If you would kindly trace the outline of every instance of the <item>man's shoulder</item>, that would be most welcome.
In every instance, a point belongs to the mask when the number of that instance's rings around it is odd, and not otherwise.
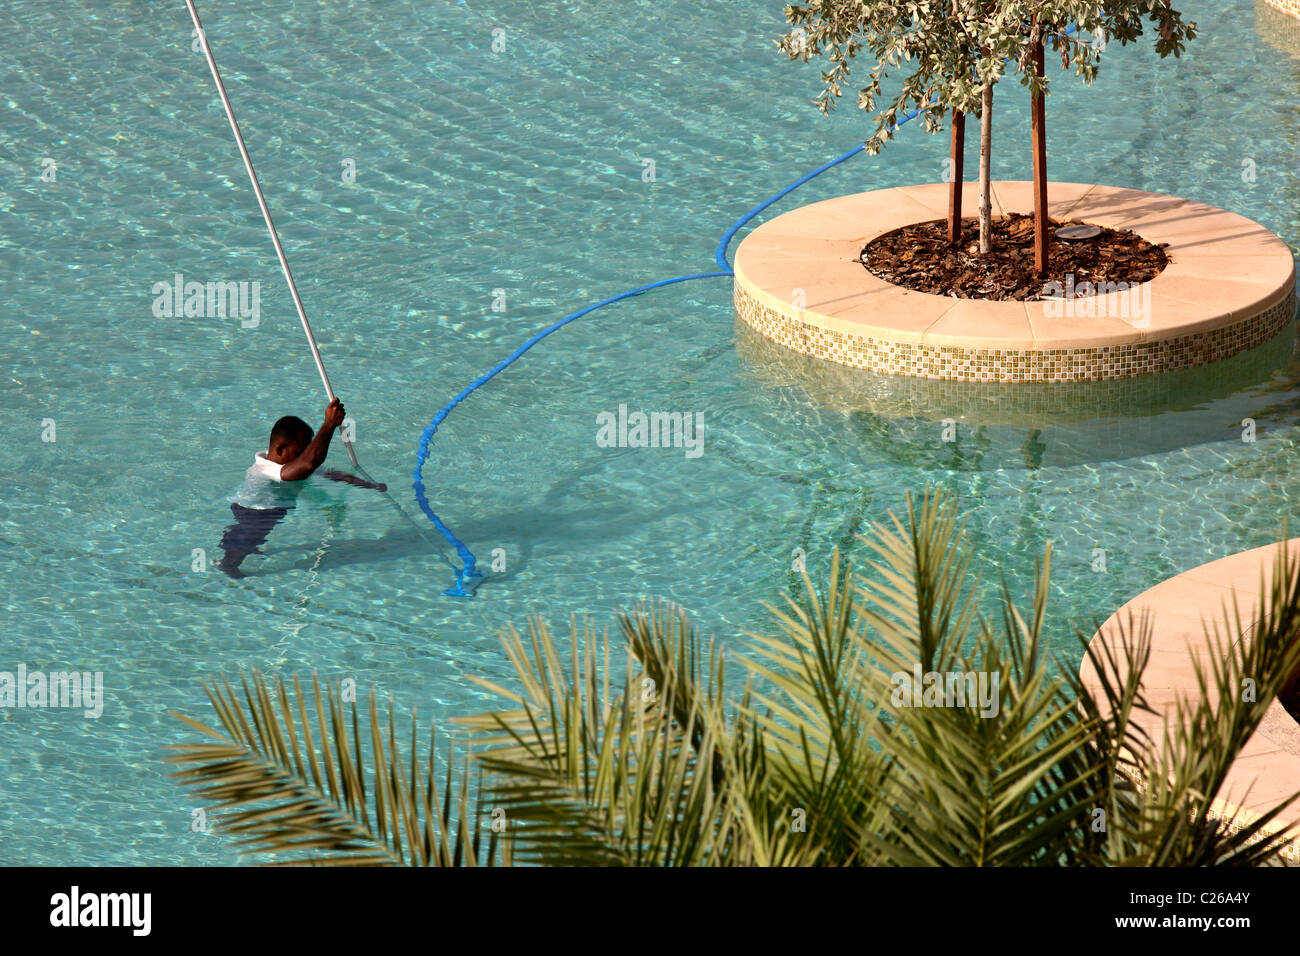
[[[249,475],[276,481],[281,481],[281,471],[284,466],[269,459],[266,452],[258,452],[255,456],[254,463],[248,470]]]

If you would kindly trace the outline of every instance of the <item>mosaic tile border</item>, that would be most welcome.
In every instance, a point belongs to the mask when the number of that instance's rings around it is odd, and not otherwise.
[[[1116,409],[1124,409],[1126,420],[1152,421],[1152,417],[1188,401],[1215,401],[1267,379],[1288,361],[1296,344],[1295,325],[1259,346],[1209,365],[1149,375],[1084,382],[1060,382],[1027,388],[1021,383],[980,383],[884,374],[815,358],[775,342],[736,316],[733,320],[735,349],[748,373],[771,388],[797,388],[802,401],[823,408],[901,419],[951,420],[970,425],[1002,425],[1038,429],[1110,419]],[[1144,427],[1117,429],[1115,451],[1122,458],[1164,445],[1154,430]],[[1202,421],[1191,432],[1183,431],[1184,444],[1218,441],[1223,426]]]
[[[1274,48],[1289,56],[1300,58],[1300,0],[1256,0],[1255,9],[1255,26],[1257,34]]]
[[[734,284],[734,305],[738,316],[762,335],[798,352],[845,365],[889,374],[945,380],[1006,383],[1102,381],[1199,366],[1223,359],[1265,343],[1283,331],[1295,316],[1297,301],[1294,291],[1278,303],[1241,322],[1211,330],[1161,340],[1078,348],[1033,349],[967,348],[903,342],[843,332],[806,323],[763,304],[743,286],[738,276]]]
[[[1277,10],[1300,19],[1300,0],[1264,0],[1265,3]]]

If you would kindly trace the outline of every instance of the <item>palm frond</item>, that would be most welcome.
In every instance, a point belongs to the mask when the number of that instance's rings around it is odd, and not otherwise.
[[[500,635],[516,679],[508,686],[478,681],[504,701],[502,708],[458,719],[475,749],[462,770],[449,750],[444,773],[436,773],[432,727],[423,761],[414,716],[404,757],[392,713],[382,719],[373,693],[363,715],[337,688],[241,677],[242,694],[223,682],[206,687],[220,729],[177,715],[207,739],[170,748],[177,779],[214,804],[219,828],[236,836],[242,849],[280,863],[475,865],[523,861],[547,865],[701,866],[852,865],[1255,865],[1272,862],[1292,836],[1276,824],[1288,801],[1256,815],[1217,813],[1230,770],[1279,691],[1300,669],[1300,562],[1279,550],[1270,582],[1261,583],[1259,620],[1247,623],[1235,604],[1206,635],[1207,654],[1195,659],[1196,693],[1178,703],[1158,734],[1149,733],[1142,675],[1151,656],[1151,619],[1123,620],[1110,640],[1087,643],[1083,677],[1068,661],[1047,659],[1045,628],[1051,549],[1046,550],[1024,612],[1003,580],[992,621],[978,613],[979,587],[955,497],[929,488],[903,515],[872,526],[867,566],[858,574],[835,551],[827,580],[819,588],[805,572],[802,593],[771,607],[772,632],[747,634],[746,681],[738,699],[727,698],[722,647],[699,637],[682,608],[647,604],[618,618],[620,642],[572,620],[565,648],[540,617]],[[470,800],[468,762],[479,774],[478,799]]]
[[[743,659],[756,687],[744,711],[748,720],[767,737],[771,769],[778,779],[793,812],[800,812],[824,864],[866,863],[859,831],[876,832],[885,820],[887,804],[880,798],[888,776],[887,758],[873,742],[880,736],[878,702],[887,680],[873,657],[880,652],[869,641],[854,579],[836,550],[833,554],[828,584],[820,595],[805,572],[802,601],[788,599],[784,611],[769,607],[780,629],[780,637],[748,633],[751,656]]]
[[[181,713],[171,714],[215,742],[172,745],[166,762],[186,768],[171,775],[212,805],[217,830],[238,837],[236,845],[246,852],[272,857],[276,865],[468,865],[509,861],[509,849],[493,830],[485,842],[481,818],[470,809],[466,774],[455,777],[450,756],[440,799],[431,726],[426,761],[419,762],[417,723],[411,715],[410,762],[405,768],[392,715],[381,721],[373,692],[370,696],[364,737],[355,701],[345,704],[339,685],[330,686],[323,697],[319,679],[313,678],[310,698],[295,678],[292,690],[278,677],[271,688],[256,671],[251,680],[241,674],[242,697],[225,681],[204,686],[222,729],[215,729]]]
[[[1223,619],[1205,625],[1205,653],[1191,657],[1197,687],[1191,695],[1180,697],[1167,712],[1157,739],[1153,739],[1132,720],[1133,711],[1147,708],[1136,687],[1148,659],[1150,622],[1145,622],[1134,653],[1119,656],[1090,648],[1092,672],[1104,677],[1099,695],[1079,683],[1081,706],[1104,716],[1116,768],[1136,784],[1113,801],[1115,827],[1110,848],[1113,863],[1139,866],[1254,865],[1274,859],[1294,838],[1294,832],[1274,825],[1278,815],[1298,797],[1294,795],[1251,820],[1237,812],[1226,818],[1215,810],[1221,795],[1240,801],[1244,795],[1223,793],[1229,771],[1262,720],[1265,710],[1300,664],[1300,565],[1279,546],[1272,568],[1272,581],[1262,574],[1258,604],[1259,621],[1245,621],[1236,599],[1223,609]]]

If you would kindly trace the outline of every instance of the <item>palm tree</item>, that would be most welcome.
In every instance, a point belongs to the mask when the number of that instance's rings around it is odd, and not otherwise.
[[[772,608],[772,632],[748,635],[742,690],[728,693],[723,650],[697,636],[685,612],[665,604],[644,606],[617,621],[626,654],[590,627],[573,627],[565,648],[537,618],[524,635],[510,628],[502,640],[518,681],[514,690],[479,681],[503,698],[504,708],[463,719],[473,755],[435,767],[433,736],[421,761],[413,716],[409,755],[402,754],[391,714],[381,721],[373,694],[364,719],[338,690],[244,679],[240,696],[226,683],[206,685],[221,729],[180,717],[214,741],[171,747],[179,780],[216,805],[218,826],[273,862],[464,865],[501,863],[633,865],[1240,865],[1267,862],[1289,844],[1291,834],[1269,830],[1285,803],[1253,822],[1219,819],[1210,810],[1232,763],[1300,658],[1300,566],[1280,551],[1264,617],[1252,632],[1235,619],[1209,636],[1221,652],[1197,671],[1209,693],[1178,705],[1157,748],[1132,719],[1147,707],[1139,680],[1149,654],[1150,620],[1128,621],[1116,651],[1089,650],[1102,690],[1083,687],[1066,661],[1048,659],[1043,635],[1051,548],[1042,559],[1032,600],[1022,611],[1002,584],[991,618],[980,613],[967,543],[952,496],[928,490],[904,515],[872,529],[868,567],[856,574],[835,557],[823,586],[804,576],[804,595]],[[1235,692],[1247,675],[1257,682],[1257,704]],[[470,799],[471,767],[478,773],[477,797]]]

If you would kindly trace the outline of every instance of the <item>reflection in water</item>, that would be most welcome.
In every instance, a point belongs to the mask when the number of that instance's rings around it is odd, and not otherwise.
[[[1241,438],[1244,419],[1254,419],[1257,433],[1296,419],[1300,404],[1300,370],[1296,363],[1294,325],[1268,343],[1228,359],[1198,368],[1104,382],[1048,384],[992,384],[943,381],[883,375],[801,355],[776,344],[737,319],[736,345],[745,373],[790,401],[802,417],[837,409],[863,442],[876,448],[876,454],[918,467],[969,470],[985,467],[1039,467],[1123,459]]]
[[[1300,61],[1300,20],[1273,7],[1264,0],[1255,0],[1255,26],[1257,34],[1272,47]]]
[[[1285,105],[1279,104],[1279,109],[1290,113],[1290,119],[1279,124],[1282,139],[1290,145],[1292,156],[1300,151],[1300,19],[1275,9],[1262,0],[1256,0],[1255,19],[1256,32],[1267,43],[1287,56],[1290,60],[1279,60],[1274,76],[1290,76],[1296,91],[1295,96]],[[1284,208],[1294,216],[1300,208],[1300,176],[1294,163],[1281,163],[1272,171],[1287,177],[1283,196]],[[1297,250],[1293,242],[1293,252]]]
[[[305,583],[296,598],[290,611],[278,628],[284,636],[268,650],[279,654],[267,661],[268,670],[282,664],[287,660],[288,650],[298,635],[310,622],[309,612],[310,604],[308,596],[321,582],[320,567],[328,552],[336,534],[342,526],[347,513],[347,504],[342,500],[332,500],[323,506],[327,524],[319,543],[310,558]]]

